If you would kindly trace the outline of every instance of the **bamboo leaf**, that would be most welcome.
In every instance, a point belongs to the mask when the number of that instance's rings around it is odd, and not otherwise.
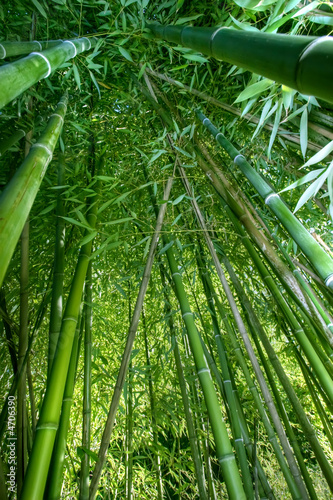
[[[98,92],[99,98],[100,100],[101,98],[101,94],[99,86],[97,81],[95,77],[91,71],[89,71],[90,76]]]
[[[163,254],[170,248],[171,248],[174,243],[173,239],[172,241],[168,242],[159,252],[158,255],[162,255]]]
[[[302,168],[315,164],[321,161],[333,151],[333,141],[329,143],[322,149],[317,153],[302,166]]]
[[[290,185],[278,192],[281,193],[290,190],[291,190],[297,187],[313,180],[319,176],[325,169],[326,168],[322,168],[310,172]]]
[[[235,103],[244,101],[258,94],[263,92],[269,88],[274,84],[274,82],[266,78],[249,86],[245,89],[240,94],[235,101]]]
[[[133,62],[133,60],[130,54],[127,50],[120,46],[118,46],[118,49],[122,56],[126,58],[128,61]]]
[[[149,164],[153,163],[156,159],[157,159],[163,154],[167,152],[165,149],[163,149],[158,151],[151,157],[150,161],[149,159]]]
[[[186,195],[186,193],[185,193],[181,195],[175,199],[172,203],[174,205],[176,205],[182,201]]]
[[[193,61],[203,63],[210,62],[205,57],[195,54],[183,54],[183,57],[191,61]]]
[[[280,122],[281,115],[282,109],[282,99],[280,99],[275,117],[272,133],[271,133],[269,145],[268,150],[268,157],[270,157],[270,153],[277,133]]]
[[[176,21],[176,25],[188,23],[190,21],[195,20],[201,17],[204,14],[199,14],[192,16],[188,17],[180,18]]]
[[[37,9],[46,20],[48,17],[46,12],[44,8],[38,0],[32,0],[33,3]]]
[[[92,231],[92,232],[84,237],[80,242],[80,246],[82,246],[84,245],[93,239],[94,239],[97,234],[97,231]]]
[[[129,221],[135,219],[132,217],[128,217],[124,218],[111,221],[104,223],[104,225],[113,225],[118,224]]]
[[[78,69],[77,68],[76,64],[73,64],[73,67],[74,77],[78,87],[79,91],[81,90],[81,81]]]
[[[124,298],[128,298],[127,297],[126,293],[120,285],[115,283],[114,285],[115,287],[121,294]]]
[[[311,197],[315,196],[333,169],[333,160],[330,165],[322,175],[314,182],[308,187],[299,200],[294,210],[295,214]]]
[[[300,126],[300,139],[301,151],[304,159],[305,157],[307,148],[308,138],[308,114],[307,107],[306,107],[303,112],[301,117]]]

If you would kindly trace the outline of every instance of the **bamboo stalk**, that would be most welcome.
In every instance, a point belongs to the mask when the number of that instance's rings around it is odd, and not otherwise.
[[[195,113],[217,141],[227,152],[246,177],[263,199],[265,203],[274,213],[291,236],[297,243],[315,268],[326,285],[333,289],[333,262],[330,257],[291,212],[279,196],[264,179],[260,174],[256,172],[246,160],[239,152],[209,120],[199,110]]]
[[[92,279],[92,262],[90,262],[88,266],[86,282],[85,328],[84,347],[84,376],[83,399],[83,412],[82,435],[82,447],[88,450],[90,449],[90,443],[91,407],[91,375],[92,353],[92,288],[93,284]],[[84,453],[81,462],[80,485],[80,500],[89,500],[89,481],[90,459],[88,454]]]
[[[64,41],[62,40],[51,40],[49,41],[22,41],[18,42],[8,41],[4,41],[0,42],[0,60],[5,59],[11,57],[28,54],[34,51],[42,51],[46,49],[54,47],[58,45]]]
[[[49,332],[48,361],[48,377],[50,374],[61,327],[63,308],[63,288],[65,248],[65,220],[62,218],[65,214],[62,196],[63,189],[59,189],[57,196],[56,219],[56,231],[54,255],[54,266],[52,290],[52,295],[50,315]],[[58,187],[64,186],[64,174],[65,170],[64,155],[60,150],[58,156]]]
[[[179,44],[217,59],[225,61],[293,88],[304,94],[317,96],[333,104],[331,85],[333,78],[333,37],[314,37],[278,34],[267,33],[260,31],[245,31],[222,27],[217,28],[195,27],[187,26],[146,24],[156,38]]]
[[[155,230],[151,243],[143,276],[132,319],[122,360],[113,394],[111,403],[106,423],[104,429],[98,456],[91,481],[89,495],[90,500],[94,500],[97,490],[99,481],[104,464],[117,411],[124,383],[137,330],[145,294],[147,289],[159,236],[162,226],[167,204],[163,203],[160,208],[159,214],[157,220]],[[164,194],[164,202],[168,200],[172,184],[172,178],[170,178],[167,183]]]
[[[0,67],[0,109],[33,85],[41,79],[46,78],[65,62],[79,54],[89,49],[96,44],[96,39],[81,38],[65,41],[60,44],[42,51],[43,52],[33,52],[28,56],[12,63],[7,64]]]
[[[51,158],[62,127],[66,110],[67,96],[65,95],[61,100],[55,110],[38,142],[34,144],[23,163],[0,196],[0,286],[1,286],[11,258],[13,254],[18,240],[39,188]]]
[[[56,352],[41,409],[35,437],[21,496],[21,500],[42,499],[44,491],[55,438],[59,423],[60,414],[72,349],[81,301],[82,294],[92,246],[92,239],[81,247],[64,314]],[[86,219],[93,231],[96,224],[97,212],[96,193],[91,200],[91,207]],[[90,235],[90,230],[86,230],[86,235]]]
[[[162,266],[160,266],[160,270],[165,300],[165,308],[168,318],[168,324],[171,335],[171,342],[174,347],[174,356],[179,383],[185,415],[191,451],[198,488],[200,500],[207,500],[207,495],[202,460],[200,454],[200,447],[195,428],[191,410],[188,392],[181,358],[172,315],[171,310],[170,301],[166,291],[166,281]]]

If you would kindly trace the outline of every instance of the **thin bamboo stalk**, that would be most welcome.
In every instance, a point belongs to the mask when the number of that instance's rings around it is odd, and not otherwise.
[[[52,295],[50,315],[49,332],[48,361],[48,377],[50,374],[61,327],[63,308],[63,289],[65,246],[65,221],[63,217],[65,214],[62,196],[63,189],[59,189],[57,196],[56,219],[56,233],[54,255],[54,268],[52,290]],[[59,150],[58,157],[58,179],[57,183],[59,188],[64,185],[65,162],[64,154]]]
[[[83,399],[83,412],[82,435],[82,447],[88,450],[90,449],[90,443],[91,407],[91,375],[92,353],[92,278],[92,262],[89,262],[85,287],[86,291],[85,322],[84,353],[84,376]],[[80,500],[89,500],[89,481],[90,459],[89,454],[84,452],[81,462],[80,485]]]
[[[158,449],[158,437],[156,429],[157,428],[157,424],[155,416],[155,400],[151,367],[149,347],[148,343],[147,332],[144,310],[143,313],[143,321],[144,337],[146,360],[146,364],[148,368],[148,381],[149,395],[151,415],[151,424],[153,436],[153,440],[155,447],[155,467],[157,475],[157,500],[163,500],[163,486],[162,481],[161,460],[160,453]]]
[[[1,286],[11,258],[14,252],[16,245],[41,183],[51,158],[62,127],[67,106],[67,96],[65,95],[61,100],[55,110],[38,142],[34,144],[25,160],[0,196],[0,286]]]
[[[256,172],[246,160],[239,152],[210,121],[199,110],[196,113],[198,117],[217,141],[227,152],[246,177],[264,200],[266,205],[271,209],[291,236],[297,243],[319,274],[327,286],[333,289],[333,262],[331,258],[290,211],[279,196],[264,179],[260,174]]]
[[[267,33],[260,31],[245,31],[222,27],[215,27],[211,28],[186,26],[147,24],[147,26],[157,38],[176,43],[210,56],[218,60],[222,60],[281,83],[297,90],[302,93],[319,97],[332,103],[331,82],[333,78],[333,37],[314,37],[278,34]]]
[[[160,208],[153,237],[151,243],[143,276],[133,315],[121,364],[113,394],[111,403],[106,423],[104,429],[98,456],[93,473],[90,486],[89,495],[90,500],[94,500],[97,490],[99,481],[105,460],[107,451],[109,444],[114,422],[126,376],[135,337],[137,330],[144,299],[148,284],[152,268],[155,253],[166,209],[166,203],[163,203]],[[164,194],[164,201],[168,201],[172,184],[172,178],[170,178],[167,183]]]
[[[96,43],[96,39],[79,38],[78,39],[68,40],[52,48],[47,49],[41,52],[33,52],[28,56],[12,63],[7,64],[0,67],[0,109],[33,85],[41,79],[46,78],[65,62],[70,59],[83,52],[90,49]]]
[[[55,438],[59,423],[60,414],[72,349],[75,331],[78,318],[82,294],[92,246],[92,239],[82,246],[75,271],[64,314],[56,352],[41,409],[32,450],[22,491],[21,500],[29,500],[42,498],[44,491]],[[96,193],[90,202],[91,206],[87,219],[92,231],[96,224],[97,212]],[[90,235],[90,229],[85,233]]]
[[[170,300],[166,290],[166,281],[162,266],[160,266],[161,277],[165,300],[165,309],[171,336],[171,343],[174,347],[174,355],[177,373],[181,392],[185,415],[192,457],[197,481],[199,496],[201,500],[207,500],[207,496],[202,459],[201,458],[199,441],[195,430],[194,421],[191,410],[189,397],[184,374],[183,366],[180,354],[173,318],[171,311]]]

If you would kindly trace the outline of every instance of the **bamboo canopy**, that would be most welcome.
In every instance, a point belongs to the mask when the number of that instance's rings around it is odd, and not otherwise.
[[[69,499],[213,500],[322,500],[333,495],[333,252],[332,241],[333,189],[332,24],[333,10],[328,3],[264,0],[233,0],[223,3],[212,0],[138,0],[27,2],[3,0],[0,6],[0,389],[0,499],[37,500]]]
[[[148,23],[147,26],[156,38],[179,44],[212,57],[218,60],[225,61],[293,88],[304,94],[317,96],[333,104],[332,88],[331,84],[333,77],[333,37],[319,37],[297,36],[271,33],[238,31],[234,29],[221,27],[215,28],[206,28],[187,26],[160,25]]]

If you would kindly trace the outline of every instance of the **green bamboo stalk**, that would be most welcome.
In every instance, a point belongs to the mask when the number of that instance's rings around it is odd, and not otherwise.
[[[56,434],[58,428],[61,408],[73,344],[74,336],[80,308],[82,294],[92,246],[91,240],[82,246],[74,275],[65,310],[55,356],[41,409],[35,437],[21,496],[21,500],[42,500]],[[91,200],[91,207],[86,219],[93,231],[96,224],[97,213],[96,194]],[[86,235],[91,234],[88,229]]]
[[[63,283],[65,259],[65,221],[63,217],[65,214],[62,196],[63,189],[59,189],[57,196],[56,219],[56,231],[54,257],[54,265],[52,291],[52,295],[50,315],[49,332],[48,361],[48,378],[50,374],[55,353],[61,326],[63,307]],[[64,153],[59,150],[58,157],[58,179],[57,183],[59,188],[64,185],[65,161]]]
[[[60,499],[63,480],[63,472],[68,431],[70,422],[70,413],[72,404],[73,396],[79,352],[79,345],[80,321],[78,321],[75,332],[66,382],[63,397],[60,419],[49,469],[49,475],[46,490],[44,496],[44,500],[56,500]],[[82,318],[81,323],[83,324]]]
[[[28,155],[21,166],[13,177],[0,196],[0,286],[1,286],[11,258],[13,254],[18,240],[37,193],[40,185],[52,156],[54,148],[58,139],[62,126],[66,110],[67,96],[65,95],[61,100],[55,110],[38,142],[33,145]]]
[[[8,150],[21,139],[26,136],[26,131],[22,129],[17,129],[10,137],[0,140],[0,157],[4,155],[4,153]]]
[[[233,268],[225,254],[220,257],[228,272],[243,308],[248,323],[263,366],[273,392],[278,407],[286,429],[289,440],[292,446],[306,485],[311,499],[316,499],[317,497],[303,459],[296,437],[290,424],[269,365],[263,354],[257,335],[258,335],[269,353],[269,359],[273,366],[280,375],[280,379],[289,399],[297,402],[294,408],[296,414],[300,413],[299,420],[301,415],[306,422],[307,428],[312,430],[311,434],[315,436],[311,441],[316,441],[317,447],[320,446],[316,438],[314,430],[306,417],[306,415],[281,365],[275,352],[268,339],[263,327],[255,313],[244,289],[241,285],[239,280]]]
[[[254,458],[254,447],[251,441],[246,418],[245,417],[231,368],[229,366],[229,372],[233,393],[235,397],[236,405],[243,438],[249,458],[253,464],[255,468],[257,468],[261,483],[264,489],[265,493],[269,499],[275,499],[274,494],[268,482],[265,474],[257,458]],[[207,286],[208,293],[213,299],[215,304],[218,309],[224,325],[229,336],[234,335],[226,313],[219,300],[215,291],[208,272],[204,272],[203,276]],[[227,352],[223,337],[220,332],[219,336],[215,336],[215,341],[219,351],[221,347],[224,352],[227,359]],[[221,390],[224,391],[224,384],[217,370],[214,370],[214,374]],[[274,432],[271,426],[266,429],[268,436],[274,436]],[[278,446],[276,438],[272,438],[274,439],[273,447]],[[266,416],[264,419],[264,424],[269,423]],[[257,404],[257,398],[254,397],[255,404]],[[250,392],[252,386],[255,387],[251,381]],[[241,350],[238,356],[242,356]],[[282,459],[282,455],[280,451],[280,456]]]
[[[291,384],[289,379],[282,366],[263,328],[254,312],[250,302],[245,293],[238,279],[230,265],[226,260],[224,262],[230,275],[234,286],[240,298],[245,311],[252,324],[253,330],[259,337],[268,355],[270,362],[274,369],[281,383],[292,406],[305,436],[309,442],[318,462],[331,489],[333,488],[333,471],[325,455],[316,435],[315,429],[312,426]]]
[[[221,341],[221,334],[216,315],[215,306],[203,273],[203,264],[200,256],[197,252],[197,263],[199,270],[199,274],[202,281],[208,305],[209,312],[211,317],[215,340],[217,345],[219,362],[221,367],[225,398],[230,415],[229,420],[230,422],[236,450],[241,469],[244,488],[246,494],[246,498],[249,500],[254,498],[253,486],[246,454],[244,443],[242,436],[238,412],[237,411],[235,397],[232,389],[229,369],[226,354]],[[205,353],[207,359],[206,351]]]
[[[333,289],[333,262],[331,258],[290,211],[279,196],[264,179],[259,173],[254,170],[244,157],[224,136],[200,111],[195,111],[198,117],[217,141],[227,152],[246,177],[264,200],[266,205],[271,209],[294,240],[302,250],[327,286]]]
[[[155,467],[157,475],[157,500],[163,500],[163,487],[162,480],[161,461],[160,454],[158,448],[158,436],[156,431],[157,425],[155,415],[155,400],[151,367],[149,347],[148,343],[147,332],[144,310],[143,312],[142,310],[144,339],[146,360],[146,364],[148,368],[148,380],[149,396],[151,415],[151,423],[153,436],[153,440],[155,447]]]
[[[127,378],[127,393],[126,416],[126,428],[125,451],[125,500],[132,500],[133,496],[133,389],[132,385],[133,381],[132,362],[130,362]]]
[[[166,252],[180,307],[187,332],[198,375],[203,392],[216,447],[216,452],[226,484],[230,499],[240,500],[246,498],[241,481],[233,452],[222,415],[218,400],[201,343],[199,334],[196,327],[182,280],[172,249],[170,247]],[[165,245],[169,243],[165,237],[163,239]]]
[[[41,52],[32,52],[26,57],[12,63],[7,64],[0,67],[0,109],[22,93],[41,79],[46,78],[65,62],[79,54],[89,49],[96,44],[96,39],[81,38],[65,41],[51,48],[46,49]]]
[[[330,332],[333,334],[333,323],[332,319],[327,311],[320,302],[319,298],[315,294],[306,281],[303,277],[301,273],[293,262],[285,248],[281,244],[276,235],[272,234],[272,238],[278,246],[280,250],[283,254],[289,266],[290,266],[300,285],[304,291],[309,297],[315,306],[325,323]],[[328,335],[331,340],[329,343],[333,345],[333,335]]]
[[[174,356],[179,383],[185,415],[191,451],[198,488],[199,496],[201,500],[207,500],[207,491],[206,491],[203,465],[200,452],[200,447],[193,420],[188,392],[181,358],[171,309],[169,297],[166,290],[166,280],[162,265],[160,265],[161,280],[163,287],[165,307],[166,314],[171,335],[171,345],[174,346]]]
[[[218,60],[222,60],[281,83],[302,93],[316,96],[333,103],[331,84],[333,77],[333,37],[313,37],[267,33],[260,31],[245,31],[222,27],[215,27],[211,28],[186,26],[147,24],[147,26],[157,38],[176,43],[212,57]]]
[[[28,460],[28,427],[26,397],[26,370],[23,366],[23,362],[28,346],[28,334],[29,296],[29,218],[27,218],[22,231],[21,238],[21,256],[20,279],[20,319],[19,336],[18,359],[18,370],[23,372],[18,384],[17,393],[17,486],[17,496],[19,497],[21,492]],[[32,131],[27,134],[25,145],[25,157],[29,155],[30,143],[32,136]],[[28,106],[31,107],[31,99]]]
[[[82,445],[85,449],[90,450],[90,436],[91,414],[91,375],[92,353],[92,278],[92,262],[89,262],[86,281],[86,296],[85,319],[84,355],[84,376],[83,399],[83,412],[82,435]],[[89,454],[84,452],[81,462],[80,485],[80,500],[89,500],[89,481],[90,459]]]
[[[153,237],[151,243],[144,272],[131,323],[122,360],[114,390],[110,407],[106,423],[104,429],[98,456],[93,473],[90,486],[89,495],[90,500],[94,500],[97,492],[98,484],[104,464],[117,411],[126,376],[135,337],[137,330],[144,298],[148,285],[153,263],[155,253],[166,209],[166,203],[163,203],[160,208]],[[171,176],[167,182],[164,194],[164,201],[168,201],[173,179]]]
[[[49,48],[54,47],[58,45],[64,41],[62,40],[52,40],[48,41],[22,41],[18,42],[4,41],[0,42],[0,60],[5,59],[11,57],[28,54],[34,51],[42,51]]]

